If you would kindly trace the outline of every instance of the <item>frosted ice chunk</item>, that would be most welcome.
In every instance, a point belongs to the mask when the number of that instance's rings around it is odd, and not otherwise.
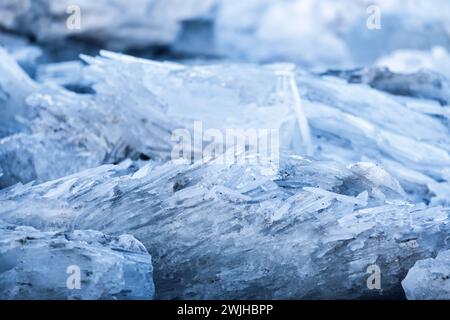
[[[97,231],[88,230],[84,231],[77,230],[73,232],[42,232],[30,227],[10,225],[0,221],[0,299],[59,299],[152,299],[154,295],[154,289],[151,258],[143,246],[135,238],[125,235],[114,237],[107,236]],[[71,278],[78,276],[78,270],[80,278],[74,279],[72,284]]]
[[[402,282],[403,289],[405,290],[406,297],[410,300],[446,300],[450,299],[450,250],[439,252],[436,258],[431,258],[423,260],[417,261],[413,267],[408,272],[407,276]]]

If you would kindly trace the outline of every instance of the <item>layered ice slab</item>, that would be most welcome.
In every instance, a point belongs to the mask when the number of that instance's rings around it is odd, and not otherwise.
[[[346,168],[336,162],[318,161],[283,154],[279,169],[274,175],[262,174],[260,165],[242,164],[226,165],[215,162],[189,164],[178,161],[160,165],[152,163],[131,174],[121,174],[132,162],[124,163],[119,166],[104,166],[40,185],[18,185],[0,192],[0,218],[10,223],[32,226],[41,230],[93,229],[109,234],[130,233],[142,242],[152,255],[157,299],[198,299],[345,298],[403,298],[401,281],[417,260],[429,258],[437,251],[449,249],[447,238],[450,226],[448,222],[450,210],[440,207],[429,208],[422,204],[415,205],[407,202],[399,185],[383,168],[367,163],[357,163]],[[367,283],[369,277],[368,268],[376,264],[381,269],[381,290],[370,290]]]
[[[48,299],[52,300],[79,299],[152,299],[154,295],[154,289],[151,258],[142,244],[130,235],[123,235],[116,237],[107,236],[97,231],[43,232],[28,226],[18,226],[5,223],[0,220],[0,299]]]
[[[406,297],[411,300],[450,300],[450,251],[443,251],[438,254],[436,258],[432,258],[418,261],[409,271],[406,277],[402,282],[402,285],[405,291]]]

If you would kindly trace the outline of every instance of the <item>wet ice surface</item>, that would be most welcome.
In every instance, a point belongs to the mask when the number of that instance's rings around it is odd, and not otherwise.
[[[406,7],[402,1],[383,1],[383,28],[376,34],[365,29],[365,1],[241,1],[140,1],[147,11],[122,10],[118,1],[82,1],[87,23],[77,37],[86,40],[99,31],[102,35],[102,47],[123,51],[162,45],[176,52],[201,53],[231,58],[215,62],[189,61],[185,64],[142,59],[103,50],[97,56],[90,47],[79,51],[68,29],[55,27],[64,19],[65,2],[3,2],[0,42],[7,50],[0,49],[0,249],[0,296],[9,299],[137,299],[154,297],[164,299],[395,298],[422,299],[448,298],[448,269],[450,194],[450,95],[447,20],[448,1],[433,1],[441,10],[429,10],[428,0]],[[223,163],[221,158],[173,160],[174,134],[182,129],[195,139],[200,123],[202,132],[213,130],[223,133],[228,129],[273,129],[279,133],[280,152],[275,163],[255,163],[250,155],[245,163]],[[67,267],[73,264],[81,266],[83,283],[81,291],[67,291]],[[376,264],[381,270],[381,289],[369,290],[367,268]],[[204,135],[192,149],[194,156],[212,144]],[[27,5],[44,13],[31,22]],[[32,44],[20,36],[32,33],[36,38]],[[316,23],[298,24],[299,15]],[[95,19],[97,10],[105,11],[104,19]],[[228,154],[242,156],[242,150],[228,150]],[[185,3],[175,15],[170,8]],[[3,30],[15,30],[15,36],[3,34]],[[165,20],[147,20],[148,14]],[[292,61],[298,66],[273,62]],[[415,37],[401,36],[407,31]]]

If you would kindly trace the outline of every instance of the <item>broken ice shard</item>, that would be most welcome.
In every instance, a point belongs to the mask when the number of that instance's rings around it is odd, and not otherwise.
[[[0,141],[0,165],[4,173],[0,178],[0,187],[8,186],[18,182],[45,181],[60,177],[105,163],[117,163],[129,157],[137,159],[142,155],[149,158],[162,160],[169,157],[171,149],[170,133],[177,124],[165,115],[164,108],[150,92],[134,84],[134,90],[141,91],[138,100],[133,101],[130,90],[123,88],[122,94],[105,83],[97,85],[99,91],[96,95],[74,93],[52,84],[46,85],[36,84],[25,75],[7,53],[0,49],[0,54],[7,59],[4,64],[5,74],[4,82],[11,87],[3,86],[9,91],[0,97],[4,102],[0,106],[3,110],[0,118],[6,137]],[[116,72],[117,79],[111,83],[115,86],[124,86],[126,79]]]
[[[277,85],[276,92],[277,104],[286,104],[291,107],[290,111],[292,111],[295,115],[294,127],[289,130],[287,134],[289,135],[288,144],[282,147],[292,150],[299,154],[305,154],[309,156],[312,156],[314,152],[314,148],[307,119],[303,109],[300,95],[295,81],[294,66],[287,64],[282,65],[273,65],[274,71],[277,78]],[[281,109],[279,105],[276,105],[277,110]],[[282,128],[278,128],[279,132]]]

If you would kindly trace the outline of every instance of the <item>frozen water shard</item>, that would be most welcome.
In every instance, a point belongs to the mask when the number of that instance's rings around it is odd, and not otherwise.
[[[26,183],[35,180],[39,182],[47,181],[106,163],[118,163],[128,158],[138,159],[140,157],[166,161],[169,157],[172,146],[170,139],[173,128],[177,127],[176,122],[169,118],[161,104],[152,93],[145,89],[143,85],[134,84],[136,95],[134,100],[131,88],[125,84],[129,81],[121,75],[120,69],[97,71],[105,77],[102,83],[96,84],[97,94],[77,94],[52,84],[44,85],[37,84],[24,75],[20,69],[9,65],[7,59],[4,64],[6,84],[17,82],[17,86],[11,87],[4,99],[5,103],[0,105],[4,110],[0,119],[0,124],[5,123],[5,131],[14,124],[7,136],[0,141],[0,165],[4,171],[0,179],[0,187],[6,187],[19,182]],[[125,63],[121,68],[127,68]]]
[[[294,70],[295,66],[287,64],[282,65],[277,65],[271,66],[274,68],[277,79],[277,83],[276,94],[280,104],[286,104],[291,107],[295,114],[296,120],[297,130],[300,130],[299,134],[295,134],[295,129],[290,132],[291,133],[290,142],[288,146],[299,154],[305,154],[309,156],[312,156],[314,152],[314,148],[307,119],[304,110],[303,110],[301,98],[295,80],[295,75]],[[300,148],[297,147],[298,143],[302,145]]]

